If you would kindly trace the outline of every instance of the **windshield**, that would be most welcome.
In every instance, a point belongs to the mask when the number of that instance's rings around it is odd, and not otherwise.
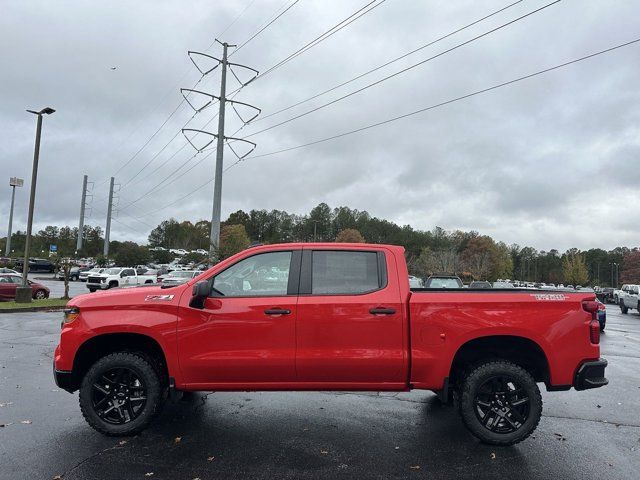
[[[106,270],[103,272],[109,275],[116,275],[120,273],[121,269],[117,268],[110,268]]]
[[[458,279],[450,278],[434,278],[430,280],[428,284],[429,288],[461,288],[457,280]]]

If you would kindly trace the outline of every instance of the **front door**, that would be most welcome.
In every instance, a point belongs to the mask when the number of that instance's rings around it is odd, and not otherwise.
[[[296,364],[299,381],[323,385],[328,388],[384,388],[385,383],[390,389],[406,383],[406,332],[403,310],[397,278],[386,278],[398,271],[393,256],[383,250],[315,250],[304,250],[298,306],[297,341],[297,355]]]
[[[202,309],[189,307],[189,295],[184,295],[181,304],[181,313],[178,326],[178,346],[180,365],[185,382],[195,388],[233,389],[238,383],[249,389],[277,388],[277,385],[295,381],[295,333],[297,290],[300,266],[301,250],[286,250],[261,253],[245,257],[210,279],[211,293]]]

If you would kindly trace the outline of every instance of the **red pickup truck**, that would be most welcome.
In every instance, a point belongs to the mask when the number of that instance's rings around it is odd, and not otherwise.
[[[167,288],[157,285],[116,289],[71,299],[65,311],[60,342],[54,353],[54,374],[57,385],[71,393],[79,389],[80,407],[89,425],[107,435],[131,435],[144,429],[160,409],[165,398],[175,391],[328,390],[404,391],[422,389],[435,391],[446,404],[456,399],[465,426],[483,442],[506,446],[523,440],[535,429],[541,416],[542,402],[538,383],[545,383],[547,390],[589,389],[606,385],[605,360],[600,359],[598,309],[593,293],[530,290],[410,289],[403,248],[389,245],[310,243],[252,247],[220,263],[188,283]]]

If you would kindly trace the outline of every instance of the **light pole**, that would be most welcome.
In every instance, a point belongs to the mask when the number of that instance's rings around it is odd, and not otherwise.
[[[15,187],[23,187],[24,180],[16,177],[10,177],[10,185],[12,188],[12,193],[10,211],[8,227],[7,239],[6,244],[6,256],[9,257],[11,252],[12,221],[13,217],[14,206],[15,196]]]
[[[36,186],[39,155],[42,124],[42,116],[51,114],[56,111],[48,106],[40,111],[27,110],[27,112],[37,115],[37,123],[33,163],[31,183],[29,206],[25,244],[25,249],[22,280],[22,285],[16,289],[16,302],[25,303],[31,302],[32,296],[31,288],[28,284],[27,278],[29,269],[29,253],[32,228]]]

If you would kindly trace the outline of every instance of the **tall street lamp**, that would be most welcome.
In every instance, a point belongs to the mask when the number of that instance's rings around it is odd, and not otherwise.
[[[12,188],[12,193],[10,211],[8,227],[7,239],[6,244],[6,256],[9,257],[11,252],[11,247],[12,225],[15,196],[15,187],[23,187],[24,180],[16,177],[11,177],[9,183]]]
[[[26,237],[25,244],[25,250],[23,268],[22,285],[16,289],[15,302],[28,303],[32,301],[32,293],[31,288],[28,284],[27,278],[29,269],[29,253],[32,229],[33,215],[35,201],[35,197],[37,174],[39,155],[42,124],[42,116],[51,114],[56,111],[48,106],[40,111],[27,110],[27,112],[37,115],[37,124],[33,163],[31,183],[29,206]]]

